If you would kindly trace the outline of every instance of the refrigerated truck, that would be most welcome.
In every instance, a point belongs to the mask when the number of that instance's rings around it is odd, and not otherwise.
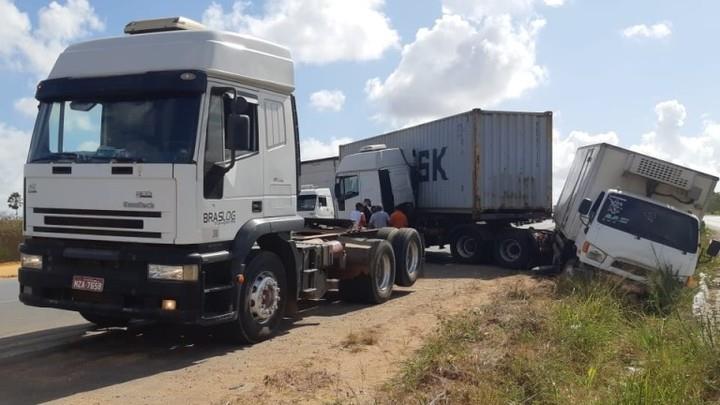
[[[603,143],[579,148],[576,154],[554,212],[555,229],[554,238],[554,262],[559,265],[576,258],[584,265],[643,283],[651,272],[659,270],[670,271],[682,282],[694,273],[699,254],[699,229],[706,205],[717,184],[717,177],[616,146]]]
[[[60,54],[47,79],[36,86],[39,110],[24,171],[24,241],[20,248],[19,299],[27,305],[74,310],[98,325],[122,325],[135,318],[204,325],[224,325],[231,335],[244,342],[256,342],[274,335],[283,316],[296,310],[298,300],[321,298],[328,289],[328,279],[338,279],[339,293],[345,300],[381,303],[388,299],[395,283],[410,286],[422,269],[420,236],[412,229],[349,233],[347,222],[325,223],[323,230],[307,228],[297,211],[299,152],[298,124],[293,93],[295,85],[293,60],[288,49],[260,39],[212,30],[184,17],[130,22],[125,28],[126,36],[94,40],[70,46]]]
[[[369,199],[390,213],[399,208],[408,212],[411,226],[419,230],[428,246],[449,244],[454,258],[462,262],[478,262],[490,256],[499,264],[513,268],[525,268],[536,261],[540,254],[532,230],[515,228],[513,223],[539,221],[550,217],[552,208],[552,112],[518,112],[474,110],[340,146],[340,162],[337,169],[335,190],[338,218],[347,218],[357,203]]]

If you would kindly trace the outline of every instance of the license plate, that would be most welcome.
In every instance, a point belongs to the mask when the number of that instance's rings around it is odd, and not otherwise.
[[[72,282],[72,289],[79,290],[95,292],[102,292],[104,287],[104,280],[103,278],[84,276],[74,276]]]

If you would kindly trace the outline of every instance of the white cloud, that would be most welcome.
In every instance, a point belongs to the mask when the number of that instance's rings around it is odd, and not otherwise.
[[[45,76],[50,70],[59,53],[71,42],[104,29],[104,24],[98,17],[88,0],[66,0],[64,4],[53,1],[48,5],[41,8],[38,12],[37,26],[33,27],[28,16],[25,12],[21,12],[11,0],[0,0],[0,13],[3,17],[3,23],[0,27],[0,63],[7,67],[30,72],[38,76]]]
[[[333,111],[337,112],[342,110],[346,98],[343,92],[339,90],[321,90],[310,94],[310,105],[318,111]]]
[[[671,25],[669,22],[663,22],[652,25],[640,24],[628,27],[622,30],[622,35],[627,38],[638,38],[659,39],[667,37],[672,34]]]
[[[619,136],[613,131],[595,134],[575,130],[570,132],[567,137],[563,138],[558,130],[553,130],[553,201],[556,201],[563,187],[571,165],[575,156],[576,150],[580,147],[587,145],[601,143],[607,143],[615,145],[619,144]]]
[[[545,5],[551,7],[559,7],[564,5],[564,0],[544,0]]]
[[[656,126],[653,130],[642,135],[641,142],[630,146],[631,149],[715,175],[720,174],[720,123],[707,118],[704,119],[702,129],[699,134],[687,135],[683,133],[687,112],[685,106],[676,100],[669,100],[658,103],[655,108],[657,119]]]
[[[28,117],[33,118],[37,115],[37,110],[38,102],[35,98],[31,97],[25,97],[18,99],[14,102],[14,106],[15,110]]]
[[[380,58],[387,49],[398,47],[399,39],[397,32],[393,29],[387,16],[383,12],[384,0],[361,0],[347,1],[325,0],[269,0],[265,3],[262,15],[252,15],[248,13],[249,3],[237,0],[227,14],[220,4],[213,2],[203,13],[203,23],[211,28],[237,31],[289,46],[296,61],[312,64],[321,64],[339,61],[371,60]]]
[[[335,156],[339,156],[339,146],[353,141],[353,139],[348,137],[334,138],[328,141],[324,141],[313,137],[301,139],[300,145],[301,151],[301,161],[309,160]]]
[[[0,149],[0,201],[4,202],[11,193],[16,191],[22,193],[22,171],[29,146],[30,134],[9,126],[4,123],[0,122]],[[0,212],[8,210],[6,206],[0,206]]]
[[[535,47],[537,35],[545,24],[545,20],[527,15],[534,1],[530,0],[490,1],[471,2],[464,0],[448,0],[443,3],[443,14],[432,27],[419,29],[413,42],[404,46],[399,64],[385,79],[374,78],[367,81],[365,89],[369,100],[378,110],[377,118],[395,125],[401,125],[419,122],[477,107],[490,107],[504,100],[519,97],[544,82],[547,76],[545,68],[537,64]]]

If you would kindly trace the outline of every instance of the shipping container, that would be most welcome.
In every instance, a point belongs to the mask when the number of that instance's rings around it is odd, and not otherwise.
[[[418,194],[417,207],[422,210],[453,213],[472,213],[474,217],[479,219],[495,213],[533,213],[541,216],[550,214],[552,206],[552,113],[489,111],[477,109],[467,112],[340,146],[340,158],[359,152],[362,147],[375,144],[383,144],[390,148],[398,148],[402,150],[409,164],[417,168]]]

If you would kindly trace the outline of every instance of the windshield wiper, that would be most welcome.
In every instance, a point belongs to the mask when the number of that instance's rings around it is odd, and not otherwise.
[[[78,154],[73,152],[54,152],[56,153],[51,153],[47,155],[31,160],[30,163],[41,162],[51,162],[61,160],[66,160],[77,161]]]
[[[144,162],[143,158],[137,157],[114,157],[110,159],[111,162],[120,163],[142,163]]]
[[[116,156],[92,156],[90,159],[94,161],[113,163],[142,163],[144,162],[143,158],[138,157]]]

